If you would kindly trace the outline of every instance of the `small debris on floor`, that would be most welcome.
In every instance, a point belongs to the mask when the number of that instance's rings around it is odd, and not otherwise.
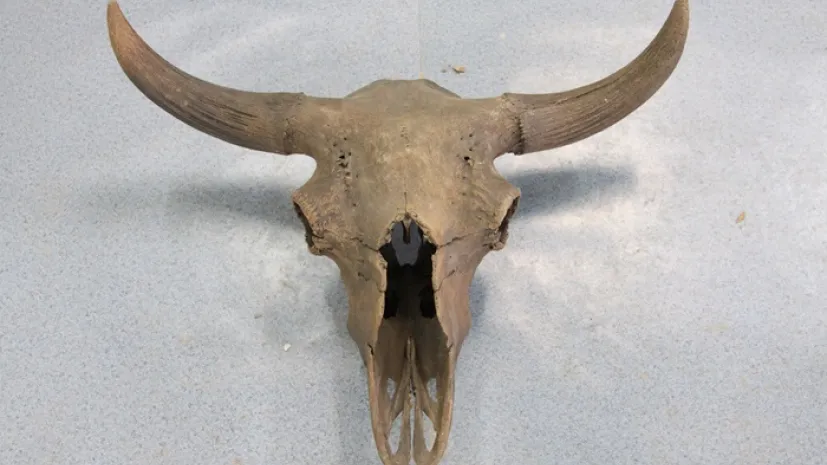
[[[742,211],[738,216],[736,219],[736,225],[745,221],[745,217],[746,215],[744,211]]]
[[[457,74],[461,74],[466,72],[466,68],[465,66],[455,65],[451,65],[451,69]]]
[[[254,315],[254,319],[259,319],[263,317],[263,314],[261,313],[255,313]]]
[[[288,343],[283,346],[283,350],[286,352],[291,348],[291,344]]]

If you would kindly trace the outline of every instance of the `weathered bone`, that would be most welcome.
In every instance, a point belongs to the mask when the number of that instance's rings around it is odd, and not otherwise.
[[[408,464],[412,457],[418,465],[439,463],[447,445],[453,409],[456,360],[470,327],[469,288],[477,266],[489,251],[503,248],[507,238],[508,221],[517,208],[520,192],[497,173],[493,159],[505,153],[523,154],[551,149],[581,140],[612,126],[646,102],[666,81],[680,60],[688,30],[688,0],[676,0],[666,22],[650,45],[627,66],[603,80],[571,91],[536,95],[508,93],[496,98],[464,99],[428,80],[378,80],[343,98],[319,98],[297,93],[253,93],[222,87],[188,75],[156,54],[132,29],[115,1],[109,3],[107,15],[111,44],[120,66],[137,88],[162,109],[196,129],[245,148],[281,154],[301,153],[313,157],[317,166],[310,180],[293,194],[294,207],[306,230],[309,251],[332,258],[338,266],[349,297],[348,329],[359,350],[367,370],[371,419],[377,451],[384,465]],[[398,451],[393,452],[389,440],[392,423],[400,414],[404,418]],[[437,432],[432,448],[425,445],[423,418],[429,418]],[[396,256],[402,247],[415,247],[416,259],[409,264]],[[436,399],[431,398],[427,385],[436,381]],[[389,380],[397,387],[389,397],[387,390]],[[402,237],[391,240],[394,229]]]

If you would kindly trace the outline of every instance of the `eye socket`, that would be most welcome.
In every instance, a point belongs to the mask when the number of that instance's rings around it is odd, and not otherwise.
[[[293,202],[293,206],[296,213],[303,225],[305,230],[305,238],[308,248],[314,251],[315,245],[313,239],[314,235],[313,234],[312,228],[307,218],[298,203]]]
[[[518,207],[520,197],[518,196],[513,199],[511,204],[505,214],[497,230],[499,234],[499,237],[496,246],[501,248],[506,243],[508,236],[508,229],[510,220],[516,211]]]

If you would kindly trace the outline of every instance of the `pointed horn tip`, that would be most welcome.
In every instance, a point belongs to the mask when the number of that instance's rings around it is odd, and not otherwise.
[[[127,30],[132,30],[131,26],[124,15],[117,0],[108,0],[106,17],[111,40],[114,40],[114,36],[118,29],[122,28],[125,26]]]
[[[133,53],[135,47],[146,46],[134,30],[124,15],[117,0],[108,0],[106,18],[108,33],[111,47],[115,55],[118,62],[125,71],[130,67],[130,61],[127,57]]]
[[[689,26],[689,0],[675,0],[662,29],[658,35],[671,33],[674,37],[676,52],[674,55],[675,62],[680,59],[684,49],[687,38]],[[659,41],[657,37],[652,43]]]
[[[689,11],[689,0],[675,0],[670,13],[670,17],[680,16],[683,22],[688,21]]]
[[[119,4],[117,0],[108,0],[107,5],[107,15],[110,20],[113,14],[118,14],[118,15],[122,14]]]

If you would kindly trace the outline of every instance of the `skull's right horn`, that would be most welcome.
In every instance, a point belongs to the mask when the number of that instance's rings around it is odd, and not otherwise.
[[[324,101],[335,99],[319,99],[299,93],[261,93],[238,90],[210,83],[190,75],[170,63],[156,53],[136,32],[125,18],[117,2],[113,0],[107,6],[107,20],[111,45],[118,62],[126,75],[141,92],[158,106],[178,119],[196,129],[232,144],[254,150],[280,154],[307,153],[305,142],[313,133],[309,125],[317,116],[319,107]]]

